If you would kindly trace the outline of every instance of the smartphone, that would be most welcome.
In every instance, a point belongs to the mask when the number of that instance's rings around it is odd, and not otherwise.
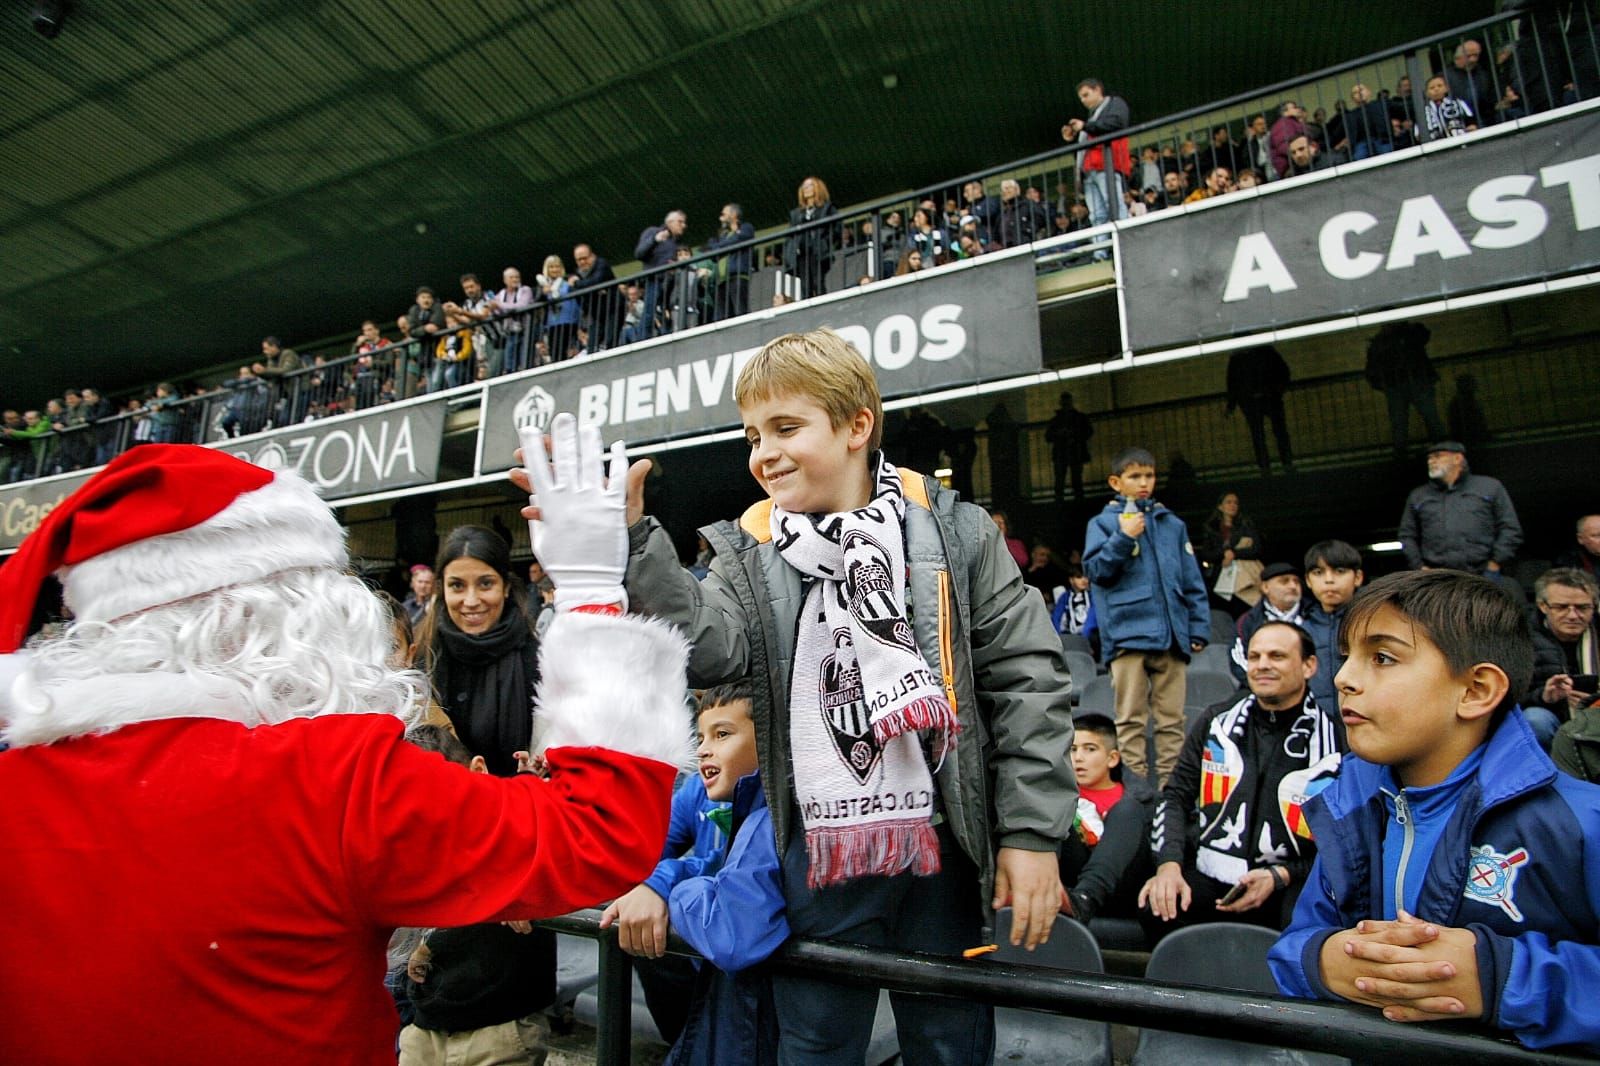
[[[1235,883],[1219,901],[1220,905],[1230,905],[1236,902],[1246,892],[1246,886],[1242,883]]]
[[[1596,693],[1597,687],[1600,683],[1600,675],[1592,674],[1571,676],[1572,689],[1578,692],[1592,695]]]

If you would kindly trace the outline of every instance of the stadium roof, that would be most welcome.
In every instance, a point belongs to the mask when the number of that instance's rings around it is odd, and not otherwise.
[[[96,383],[111,391],[254,353],[265,333],[301,342],[400,314],[421,282],[452,292],[463,269],[494,277],[509,262],[532,274],[545,254],[587,239],[614,262],[627,261],[640,228],[682,205],[696,243],[710,234],[721,202],[736,198],[759,227],[783,221],[801,176],[822,175],[841,205],[955,176],[1058,145],[1060,122],[1079,111],[1071,87],[1080,76],[1100,75],[1145,119],[1269,83],[1489,14],[1489,1],[1371,7],[1284,0],[1261,19],[1254,8],[1136,0],[1111,6],[1038,0],[939,6],[896,0],[581,0],[167,0],[129,5],[77,0],[57,40],[42,39],[11,4],[0,38],[0,376],[7,403],[34,403],[68,385]]]

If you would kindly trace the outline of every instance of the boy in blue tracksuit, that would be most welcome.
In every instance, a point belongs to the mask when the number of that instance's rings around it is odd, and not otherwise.
[[[1205,585],[1183,520],[1152,499],[1157,480],[1154,456],[1143,448],[1127,448],[1114,457],[1108,483],[1116,495],[1088,524],[1082,570],[1091,582],[1091,605],[1101,633],[1101,658],[1109,664],[1115,692],[1118,744],[1124,765],[1135,775],[1147,775],[1146,722],[1153,714],[1155,725],[1157,787],[1174,769],[1183,742],[1186,669],[1189,658],[1209,641],[1210,617]]]
[[[1514,601],[1489,580],[1451,570],[1394,574],[1376,581],[1351,602],[1341,639],[1349,655],[1336,680],[1351,751],[1334,783],[1303,807],[1320,850],[1292,922],[1268,957],[1278,986],[1287,995],[1349,1000],[1377,1007],[1393,1021],[1480,1019],[1535,1049],[1569,1044],[1600,1052],[1600,854],[1600,788],[1560,774],[1538,746],[1515,701],[1532,671],[1533,655],[1526,618]]]
[[[713,1066],[718,1063],[759,1066],[777,1062],[777,1027],[769,978],[750,969],[766,959],[788,936],[781,868],[760,778],[749,687],[724,686],[743,693],[741,698],[713,703],[708,696],[698,719],[700,774],[708,796],[715,800],[731,799],[731,839],[724,858],[700,874],[680,880],[669,893],[670,927],[710,963],[700,967],[688,1019],[665,1062],[671,1066]]]
[[[661,859],[649,878],[608,906],[601,917],[601,928],[617,925],[619,948],[636,957],[635,965],[648,1010],[660,1034],[669,1044],[676,1041],[684,1026],[691,1005],[696,968],[688,958],[665,954],[669,899],[674,888],[687,879],[714,872],[726,852],[733,808],[729,799],[709,797],[704,777],[698,773],[682,780],[674,793],[667,838]],[[748,683],[737,683],[704,690],[698,703],[702,711],[750,700]]]

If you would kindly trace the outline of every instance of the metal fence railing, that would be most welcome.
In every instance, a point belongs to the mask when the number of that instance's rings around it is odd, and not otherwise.
[[[884,951],[843,944],[792,940],[764,965],[771,971],[904,992],[959,998],[1013,1008],[1255,1044],[1328,1053],[1362,1061],[1488,1066],[1567,1066],[1592,1059],[1527,1049],[1508,1040],[1453,1026],[1416,1026],[1389,1022],[1369,1008],[1054,969]],[[588,910],[538,923],[557,932],[599,940],[596,1061],[599,1066],[620,1066],[631,1061],[632,959],[617,946],[616,933],[599,929],[599,910]],[[668,947],[674,954],[695,955],[686,944],[672,935]]]

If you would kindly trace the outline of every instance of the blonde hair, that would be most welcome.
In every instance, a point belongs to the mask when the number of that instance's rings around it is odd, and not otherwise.
[[[560,256],[556,254],[551,254],[545,258],[542,269],[542,273],[548,276],[550,268],[553,264],[558,267],[561,274],[565,274],[564,262]]]
[[[807,176],[800,184],[797,190],[797,204],[801,207],[809,206],[804,195],[806,183],[813,183],[815,192],[815,203],[818,205],[831,200],[831,195],[825,182],[820,178],[813,176]]]
[[[884,416],[881,396],[870,364],[855,347],[832,329],[822,328],[803,333],[785,334],[767,343],[743,368],[735,385],[734,398],[741,408],[777,395],[795,395],[812,400],[825,410],[834,429],[844,426],[864,407],[874,416],[869,451],[881,448]]]

